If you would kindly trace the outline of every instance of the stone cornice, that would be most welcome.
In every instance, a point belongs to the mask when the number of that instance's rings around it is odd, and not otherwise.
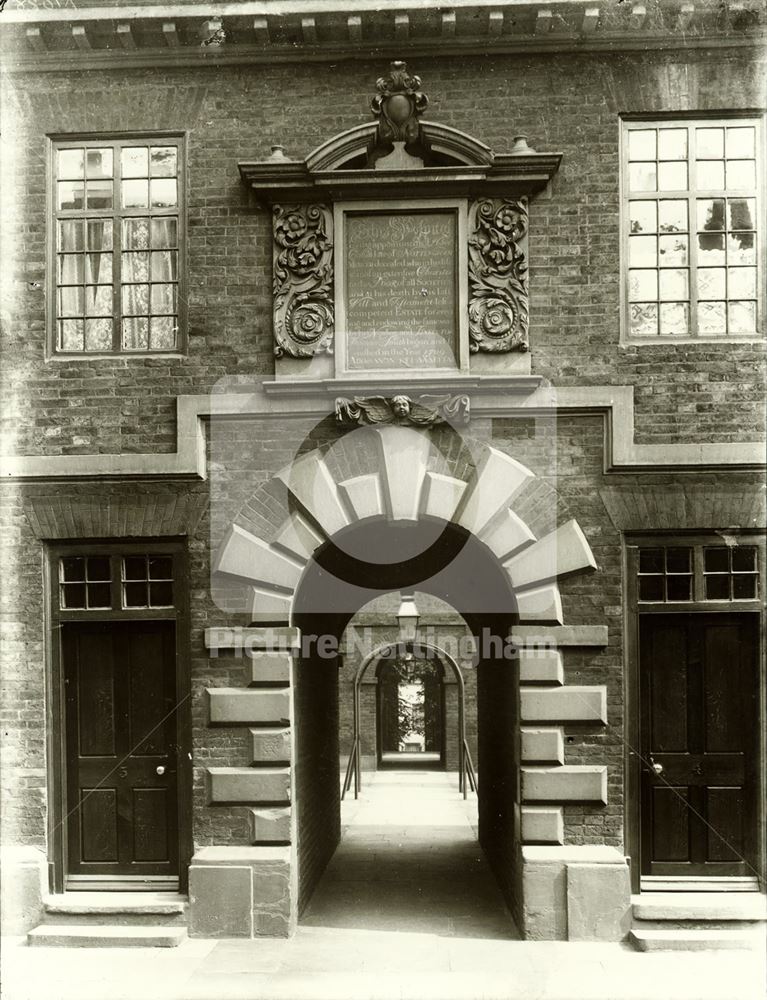
[[[473,0],[389,0],[384,10],[379,0],[247,0],[241,3],[109,4],[85,4],[63,0],[57,9],[42,9],[9,1],[1,20],[5,70],[40,72],[46,70],[300,61],[393,56],[420,57],[499,53],[588,51],[730,46],[763,46],[765,40],[764,9],[759,0],[663,0],[653,3],[576,0],[499,1],[491,5]]]
[[[471,393],[472,420],[537,414],[599,416],[605,419],[604,472],[699,472],[707,469],[762,470],[767,462],[765,442],[711,443],[637,444],[634,439],[634,391],[632,386],[534,387],[527,382],[524,393],[516,395],[513,390],[513,377],[504,389],[499,378],[487,392]],[[242,419],[271,416],[284,420],[294,417],[323,418],[333,412],[331,396],[337,386],[305,385],[294,395],[268,395],[263,385],[255,392],[177,397],[178,448],[175,453],[157,454],[14,456],[0,460],[1,480],[96,478],[135,478],[199,479],[207,477],[205,426],[212,419]],[[425,388],[414,379],[401,384],[402,391],[416,393]]]

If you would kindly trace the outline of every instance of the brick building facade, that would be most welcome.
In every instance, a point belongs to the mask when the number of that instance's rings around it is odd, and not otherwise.
[[[558,939],[625,934],[630,894],[722,884],[763,895],[765,855],[764,500],[764,9],[758,4],[437,3],[373,5],[266,1],[234,5],[137,5],[127,16],[103,3],[49,9],[10,3],[4,12],[3,321],[4,524],[2,825],[7,926],[26,930],[39,922],[47,893],[153,884],[190,894],[192,934],[289,935],[339,839],[339,766],[351,749],[350,685],[365,654],[396,635],[399,595],[416,591],[422,632],[439,646],[470,633],[515,643],[513,659],[493,648],[464,660],[469,745],[479,773],[480,840],[524,937]],[[354,364],[342,282],[357,274],[346,248],[357,219],[415,217],[456,226],[455,354],[449,364]],[[478,304],[477,253],[508,295],[493,246],[520,263],[509,337]],[[468,398],[468,420],[400,421],[390,402],[396,395]],[[280,299],[280,266],[302,287],[315,311],[290,330]],[[410,101],[408,146],[380,146],[392,93]],[[388,399],[386,414],[343,422],[335,398]],[[385,110],[371,117],[370,98],[398,58],[424,82],[378,89]],[[334,636],[345,656],[321,656],[311,636]],[[349,628],[369,627],[368,647],[347,650]],[[311,232],[309,271],[289,254]],[[506,218],[482,229],[481,204]],[[597,896],[619,915],[601,927]]]

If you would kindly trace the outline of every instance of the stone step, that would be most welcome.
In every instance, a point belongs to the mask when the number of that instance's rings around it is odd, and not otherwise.
[[[86,948],[101,947],[176,947],[187,938],[187,927],[167,926],[131,926],[106,924],[42,924],[28,933],[27,938],[29,946],[66,947],[82,947]]]
[[[759,893],[736,893],[728,894],[716,892],[649,892],[632,896],[632,909],[635,919],[656,921],[667,920],[688,920],[703,921],[742,920],[752,921],[767,920],[767,897]]]
[[[44,900],[43,922],[47,924],[71,924],[170,925],[185,925],[188,906],[188,897],[173,893],[72,891],[61,894],[50,894]]]
[[[754,950],[764,947],[764,937],[761,931],[734,929],[667,928],[659,929],[642,929],[635,927],[629,932],[629,940],[637,950],[644,952],[657,951],[702,951],[732,949],[743,949]]]

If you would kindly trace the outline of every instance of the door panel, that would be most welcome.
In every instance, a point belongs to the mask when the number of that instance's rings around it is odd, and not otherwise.
[[[709,615],[648,614],[640,616],[640,671],[642,788],[641,793],[641,872],[649,876],[752,876],[756,866],[757,784],[759,745],[758,715],[757,616],[731,614]]]
[[[67,766],[68,836],[68,874],[74,876],[138,877],[171,876],[178,874],[176,743],[175,629],[172,622],[68,623],[63,626]]]

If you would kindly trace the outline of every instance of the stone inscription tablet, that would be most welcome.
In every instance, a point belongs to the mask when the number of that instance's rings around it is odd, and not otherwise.
[[[457,216],[453,211],[348,214],[345,219],[346,315],[347,368],[357,370],[456,368],[457,318],[457,282],[456,278]]]

